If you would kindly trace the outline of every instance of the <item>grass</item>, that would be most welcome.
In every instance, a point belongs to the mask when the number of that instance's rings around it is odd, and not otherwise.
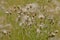
[[[3,15],[4,19],[3,22],[1,23],[0,24],[3,24],[4,27],[6,28],[3,28],[2,29],[0,28],[0,30],[3,30],[3,29],[9,30],[8,34],[5,34],[2,31],[0,31],[0,34],[1,36],[0,36],[0,40],[50,40],[50,38],[48,36],[49,36],[48,32],[52,32],[56,30],[59,30],[60,31],[60,28],[59,27],[60,27],[60,25],[58,23],[60,21],[60,16],[59,16],[60,15],[60,12],[59,12],[60,10],[57,10],[57,12],[55,11],[54,12],[50,12],[49,11],[47,12],[47,10],[54,9],[56,8],[56,4],[53,3],[54,3],[49,0],[47,2],[46,0],[36,0],[36,1],[35,0],[6,0],[7,3],[6,4],[2,4],[2,5],[4,5],[5,8],[8,9],[9,7],[13,7],[15,5],[15,6],[21,5],[22,6],[26,5],[26,4],[29,4],[29,3],[36,3],[37,2],[38,4],[41,8],[40,8],[40,12],[47,17],[45,19],[39,19],[35,17],[35,22],[37,23],[30,26],[29,26],[25,24],[22,25],[22,26],[19,26],[19,22],[16,22],[16,19],[18,15],[16,12],[12,12],[12,14],[10,15],[9,14],[5,14],[3,10],[0,10],[0,17],[2,17]],[[53,15],[54,17],[53,17],[53,20],[54,20],[54,25],[53,22],[52,23],[50,23],[52,21],[48,19],[49,16]],[[43,28],[40,28],[37,24],[41,24],[41,21],[43,24],[45,24]],[[57,33],[56,38],[60,40],[59,38],[60,38],[60,32]],[[39,28],[41,30],[41,33],[38,33],[36,31],[37,28]],[[11,26],[5,27],[6,24],[8,24],[8,23],[11,24]],[[44,8],[45,6],[49,6],[47,8]],[[2,21],[0,18],[0,22]],[[1,2],[2,0],[0,0]],[[45,26],[47,26],[47,28]],[[59,0],[58,0],[59,1]],[[1,4],[1,3],[0,4]]]

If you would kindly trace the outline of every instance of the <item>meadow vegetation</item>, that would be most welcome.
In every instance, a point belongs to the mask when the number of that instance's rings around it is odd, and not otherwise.
[[[60,0],[0,0],[0,40],[60,40]]]

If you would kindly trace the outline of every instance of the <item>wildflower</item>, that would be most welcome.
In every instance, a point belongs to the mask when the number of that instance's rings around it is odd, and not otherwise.
[[[55,30],[55,33],[58,33],[58,30]]]
[[[15,4],[12,8],[13,11],[16,12],[17,12],[17,8]]]
[[[16,18],[16,22],[20,21],[21,16],[20,15]]]
[[[28,20],[26,19],[30,17],[27,15],[23,15],[22,20]]]
[[[49,37],[55,37],[56,34],[53,32],[52,31],[49,35]]]
[[[22,26],[23,22],[21,22],[20,21],[19,26]]]
[[[20,14],[21,12],[22,11],[18,10],[17,13]]]
[[[8,33],[7,30],[2,30],[2,33],[7,34]]]
[[[32,20],[29,16],[28,20],[31,21]]]
[[[9,12],[8,11],[4,12],[8,14]]]
[[[42,14],[39,14],[38,17],[40,19],[44,19],[46,17]]]
[[[32,3],[27,5],[31,6],[29,7],[32,8],[38,8],[39,7],[37,3]]]
[[[42,23],[40,24],[39,25],[40,28],[44,28],[45,26],[46,25]]]
[[[24,12],[25,12],[29,11],[25,8],[22,8],[23,13]]]
[[[5,11],[6,14],[10,14],[11,16],[11,12],[7,10],[8,11]]]
[[[27,3],[26,8],[29,12],[36,12],[39,7],[37,3],[30,3],[32,4],[28,4]]]
[[[54,24],[55,20],[54,22],[54,16],[53,15],[49,15],[48,18],[50,24]]]
[[[21,16],[21,22],[23,22],[19,24],[23,24],[26,23],[29,17],[30,16],[25,15],[24,14],[22,18]]]
[[[38,27],[36,31],[38,32],[36,33],[40,33],[40,29]]]

